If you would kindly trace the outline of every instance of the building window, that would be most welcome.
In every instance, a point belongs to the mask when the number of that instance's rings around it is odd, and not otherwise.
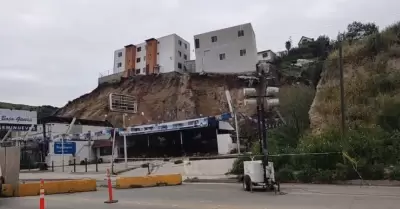
[[[117,66],[118,67],[122,67],[122,63],[118,63]]]
[[[181,69],[182,69],[182,64],[180,63],[178,63],[178,68]]]
[[[200,48],[200,44],[199,39],[195,39],[195,48]]]
[[[143,58],[144,62],[146,60],[146,56],[144,56]]]
[[[141,51],[141,47],[138,47],[137,50],[137,52],[140,52]]]
[[[211,39],[212,42],[217,42],[217,36],[212,36]]]
[[[219,54],[219,59],[221,60],[225,60],[226,56],[225,58],[225,53],[221,54]]]
[[[118,57],[122,57],[122,52],[118,52]]]
[[[178,51],[179,58],[180,57],[182,57],[182,55],[181,51]]]
[[[138,59],[137,57],[136,62],[139,63],[141,59],[139,57]]]
[[[143,74],[147,73],[146,72],[146,68],[143,68],[142,71]]]
[[[268,53],[263,53],[262,56],[263,58],[267,58],[268,57]]]
[[[246,54],[246,49],[242,49],[241,51],[240,49],[240,56],[245,56]]]
[[[178,44],[181,46],[182,45],[182,41],[180,40],[178,40]]]
[[[244,36],[244,30],[239,30],[238,33],[238,37]]]
[[[188,55],[184,54],[184,60],[187,60],[187,56]]]
[[[186,43],[184,45],[186,50],[188,47]]]
[[[140,74],[140,69],[136,69],[136,73],[134,74]]]

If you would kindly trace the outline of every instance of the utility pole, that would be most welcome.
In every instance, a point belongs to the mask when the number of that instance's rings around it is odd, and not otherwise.
[[[339,35],[340,38],[341,36],[339,47],[339,61],[340,79],[340,91],[341,109],[341,133],[342,139],[344,138],[345,134],[345,112],[344,93],[344,81],[343,62],[343,36]]]
[[[265,106],[267,106],[267,109],[270,110],[275,107],[279,106],[279,98],[270,98],[272,97],[276,97],[279,92],[279,87],[268,87],[268,79],[271,79],[270,70],[271,64],[264,61],[260,61],[257,65],[257,72],[258,84],[256,88],[244,88],[244,96],[248,98],[244,100],[245,105],[250,104],[256,104],[258,121],[257,122],[258,128],[258,132],[260,147],[260,151],[263,156],[262,160],[264,171],[264,177],[266,181],[266,171],[265,169],[268,164],[268,153],[267,130],[265,118]]]

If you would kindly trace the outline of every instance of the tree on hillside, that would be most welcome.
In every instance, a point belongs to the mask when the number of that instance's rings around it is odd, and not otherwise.
[[[285,42],[285,47],[287,51],[288,52],[289,52],[292,46],[292,41],[290,36],[289,39],[289,40]]]
[[[346,39],[351,41],[353,40],[357,40],[362,38],[373,34],[379,32],[379,30],[375,23],[365,23],[365,24],[360,22],[354,21],[354,22],[348,25],[347,28]]]

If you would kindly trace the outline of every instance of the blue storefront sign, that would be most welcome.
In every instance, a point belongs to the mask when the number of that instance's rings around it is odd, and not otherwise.
[[[56,142],[54,144],[54,154],[75,154],[76,152],[76,143],[74,142],[66,142],[65,141],[63,145],[62,143],[64,142]]]

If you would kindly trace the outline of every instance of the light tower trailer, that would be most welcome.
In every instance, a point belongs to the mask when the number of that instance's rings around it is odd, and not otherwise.
[[[265,176],[263,175],[264,173],[263,163],[260,159],[256,161],[244,161],[244,169],[243,188],[245,191],[249,191],[252,192],[254,187],[260,187],[265,191],[269,190],[274,191],[277,195],[280,191],[280,185],[275,179],[275,174],[274,169],[273,162],[268,162],[268,166],[265,166]]]

